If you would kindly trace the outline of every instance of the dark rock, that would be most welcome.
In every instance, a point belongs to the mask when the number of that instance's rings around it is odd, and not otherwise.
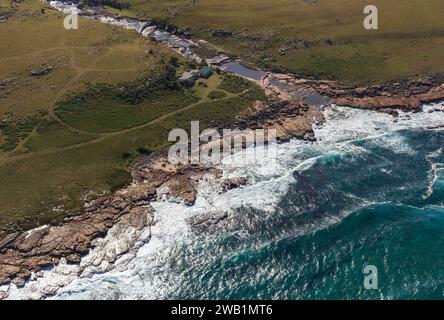
[[[231,190],[247,184],[248,180],[247,178],[243,177],[239,177],[237,178],[226,179],[222,182],[221,187],[223,191],[226,191]]]
[[[193,229],[199,232],[210,231],[214,231],[215,228],[217,228],[218,224],[228,218],[228,213],[226,212],[211,212],[213,213],[209,213],[190,218],[188,221],[192,228]]]
[[[211,36],[221,38],[233,37],[233,33],[232,32],[221,29],[216,29],[218,30],[214,30],[211,34]]]
[[[51,66],[47,66],[49,67],[45,67],[39,70],[31,70],[30,73],[31,76],[36,76],[34,77],[43,76],[48,74],[55,69]]]

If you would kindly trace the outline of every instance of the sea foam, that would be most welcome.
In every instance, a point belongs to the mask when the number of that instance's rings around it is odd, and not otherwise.
[[[407,143],[397,131],[408,129],[424,129],[437,130],[444,125],[444,104],[425,106],[423,111],[415,114],[400,112],[400,116],[396,118],[383,113],[339,107],[333,105],[324,108],[325,123],[314,128],[317,143],[295,140],[276,146],[277,161],[269,161],[258,159],[255,163],[245,164],[241,154],[236,154],[227,159],[219,166],[225,178],[248,177],[249,185],[220,194],[213,177],[209,176],[201,180],[195,205],[190,207],[182,204],[159,201],[152,204],[155,209],[155,223],[151,228],[151,239],[132,255],[120,258],[105,273],[98,269],[83,277],[77,275],[77,266],[68,265],[63,262],[54,269],[46,271],[39,277],[35,277],[22,288],[16,288],[13,284],[7,289],[10,299],[42,298],[54,293],[51,299],[105,299],[109,298],[146,299],[159,299],[167,297],[181,286],[180,263],[189,263],[194,259],[217,259],[217,252],[212,256],[204,256],[201,249],[207,242],[216,241],[212,235],[199,235],[194,232],[187,221],[192,217],[210,212],[224,211],[232,213],[241,208],[250,208],[261,211],[266,215],[279,214],[277,206],[295,180],[293,172],[306,170],[321,157],[332,154],[366,152],[352,143],[357,140],[372,140],[396,152],[412,152]],[[321,228],[337,222],[337,219],[327,217],[316,227]],[[93,249],[84,259],[92,261],[97,252]],[[244,231],[240,228],[234,236],[241,238]],[[102,241],[118,241],[115,239],[106,237]],[[187,258],[183,257],[183,248],[187,248]],[[196,270],[196,277],[205,270]]]

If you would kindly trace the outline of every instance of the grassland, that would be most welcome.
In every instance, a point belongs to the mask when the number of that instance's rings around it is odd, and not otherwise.
[[[444,9],[444,2],[440,0],[431,0],[420,2],[413,0],[376,0],[371,2],[360,0],[202,0],[193,1],[183,0],[130,0],[132,12],[140,17],[152,16],[186,28],[196,37],[210,41],[222,50],[232,54],[238,55],[255,64],[270,69],[283,69],[319,77],[340,80],[353,83],[360,82],[374,82],[409,77],[419,77],[431,72],[444,72],[444,25],[442,21]],[[363,27],[363,8],[369,4],[376,5],[379,11],[379,30],[366,31]]]
[[[150,96],[137,103],[130,102],[123,98],[120,94],[119,88],[111,86],[103,86],[91,92],[87,91],[88,96],[75,97],[60,103],[56,111],[57,116],[68,124],[85,132],[99,133],[116,132],[143,124],[175,110],[183,108],[199,100],[192,94],[178,90],[149,92]]]
[[[128,164],[141,154],[165,148],[170,144],[167,138],[170,130],[177,127],[189,128],[191,120],[200,120],[202,128],[232,122],[236,114],[249,106],[254,100],[265,98],[262,90],[255,85],[216,73],[211,78],[199,80],[195,87],[187,90],[179,88],[175,80],[176,74],[188,67],[188,63],[164,47],[141,38],[135,33],[84,19],[80,20],[79,30],[63,30],[62,14],[47,9],[43,14],[39,2],[26,1],[15,8],[14,15],[0,25],[0,43],[11,43],[0,51],[0,80],[9,79],[0,94],[0,236],[15,229],[25,229],[53,222],[81,211],[85,197],[94,196],[114,190],[129,182]],[[29,74],[33,70],[40,70],[49,66],[53,68],[48,74],[36,77]],[[222,93],[215,97],[209,93],[216,91]]]

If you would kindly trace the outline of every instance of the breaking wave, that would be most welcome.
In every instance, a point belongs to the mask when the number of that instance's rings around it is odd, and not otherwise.
[[[154,202],[155,223],[146,234],[150,240],[132,253],[117,260],[112,267],[91,269],[84,277],[77,277],[77,267],[63,263],[28,282],[24,288],[10,287],[9,298],[108,299],[217,298],[221,299],[292,298],[395,298],[425,294],[429,296],[441,291],[441,283],[426,272],[437,267],[441,260],[423,257],[431,265],[419,264],[423,270],[401,273],[405,260],[421,251],[423,244],[413,242],[414,250],[403,245],[406,230],[414,233],[427,244],[443,234],[444,224],[434,226],[431,221],[443,222],[440,216],[444,192],[442,147],[444,142],[444,105],[437,104],[424,107],[423,113],[400,113],[399,117],[374,112],[331,106],[324,108],[325,123],[315,128],[316,143],[296,140],[277,146],[277,162],[259,160],[246,166],[238,153],[220,165],[225,177],[247,177],[249,182],[246,186],[220,194],[211,175],[201,181],[195,206],[190,207],[165,201]],[[391,289],[371,293],[361,288],[362,266],[367,263],[376,264],[383,272],[383,278]],[[190,223],[191,218],[226,211],[228,218],[206,230],[195,231]],[[125,235],[115,235],[106,241],[114,241]],[[92,249],[90,262],[96,253]],[[413,282],[403,286],[407,280]]]

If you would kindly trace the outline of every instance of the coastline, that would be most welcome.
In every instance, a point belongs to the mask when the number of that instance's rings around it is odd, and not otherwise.
[[[86,203],[85,213],[66,221],[61,226],[45,226],[29,231],[13,233],[0,240],[0,262],[2,266],[0,274],[0,285],[12,282],[15,286],[21,287],[40,272],[58,265],[62,260],[69,264],[81,265],[83,257],[94,247],[99,249],[104,253],[102,258],[90,263],[97,267],[103,265],[103,272],[109,270],[111,264],[117,259],[127,255],[128,258],[150,238],[149,227],[153,222],[154,210],[150,203],[164,197],[172,201],[182,201],[189,206],[194,204],[198,179],[208,173],[208,169],[185,166],[170,167],[166,164],[165,150],[142,158],[131,166],[133,184],[111,195]],[[240,128],[275,128],[278,132],[278,140],[283,143],[293,138],[305,139],[310,141],[314,139],[313,126],[322,124],[324,120],[320,106],[327,103],[323,98],[328,95],[329,102],[339,105],[388,113],[395,117],[399,115],[398,109],[417,112],[421,111],[422,105],[444,100],[444,86],[429,79],[417,81],[405,81],[389,85],[372,86],[364,88],[348,88],[331,81],[321,81],[302,79],[296,79],[290,75],[266,73],[259,79],[249,79],[259,82],[271,98],[270,104],[256,104],[246,113],[239,116],[237,122]],[[112,232],[119,234],[132,234],[131,238],[123,239],[121,248],[110,253],[97,240]],[[229,181],[221,180],[220,173],[214,170],[210,174],[220,179],[219,184],[222,193],[227,184],[235,188],[247,183],[243,180]],[[216,224],[227,217],[221,215],[208,217],[209,224]],[[86,266],[78,272],[88,272]],[[275,85],[271,84],[277,80],[281,84]],[[224,67],[216,64],[214,68]],[[305,103],[311,99],[312,104]]]
[[[399,132],[406,129],[442,132],[444,124],[444,112],[428,112],[437,109],[444,111],[444,104],[425,106],[423,111],[414,115],[401,111],[397,123],[390,114],[333,106],[325,109],[326,123],[315,127],[316,142],[294,139],[276,146],[279,160],[277,166],[265,161],[249,166],[242,163],[242,154],[233,154],[236,166],[231,166],[228,161],[210,171],[190,168],[178,175],[171,175],[170,185],[177,186],[183,182],[184,190],[190,190],[186,186],[193,186],[195,203],[186,205],[177,192],[180,188],[169,189],[162,186],[156,190],[156,199],[151,200],[149,206],[154,209],[152,213],[145,209],[147,225],[135,223],[128,225],[129,215],[122,215],[122,220],[111,226],[106,235],[91,242],[92,248],[78,263],[68,262],[62,257],[58,265],[33,273],[23,286],[18,286],[14,283],[0,287],[4,294],[12,299],[34,299],[51,298],[58,299],[65,296],[80,296],[94,290],[96,284],[117,281],[125,283],[137,280],[138,274],[146,269],[155,274],[171,267],[175,256],[181,252],[181,245],[186,246],[195,241],[201,245],[228,231],[228,236],[246,219],[244,210],[235,212],[244,207],[265,211],[257,217],[259,223],[266,216],[278,218],[282,213],[276,212],[276,207],[295,181],[293,174],[302,173],[315,165],[338,156],[347,158],[351,152],[361,153],[359,144],[379,142],[382,147],[391,147],[397,152],[408,152]],[[169,174],[158,170],[162,157],[147,158],[136,164],[134,170],[141,170],[138,181],[114,196],[136,199],[141,196],[139,187]],[[146,298],[158,298],[163,284],[154,284],[163,279],[146,279],[150,291],[146,293]],[[313,228],[324,228],[341,220],[329,219],[327,214],[326,220]],[[148,207],[146,200],[140,200],[133,211]],[[129,295],[136,293],[130,290]],[[186,192],[182,196],[191,194]]]

